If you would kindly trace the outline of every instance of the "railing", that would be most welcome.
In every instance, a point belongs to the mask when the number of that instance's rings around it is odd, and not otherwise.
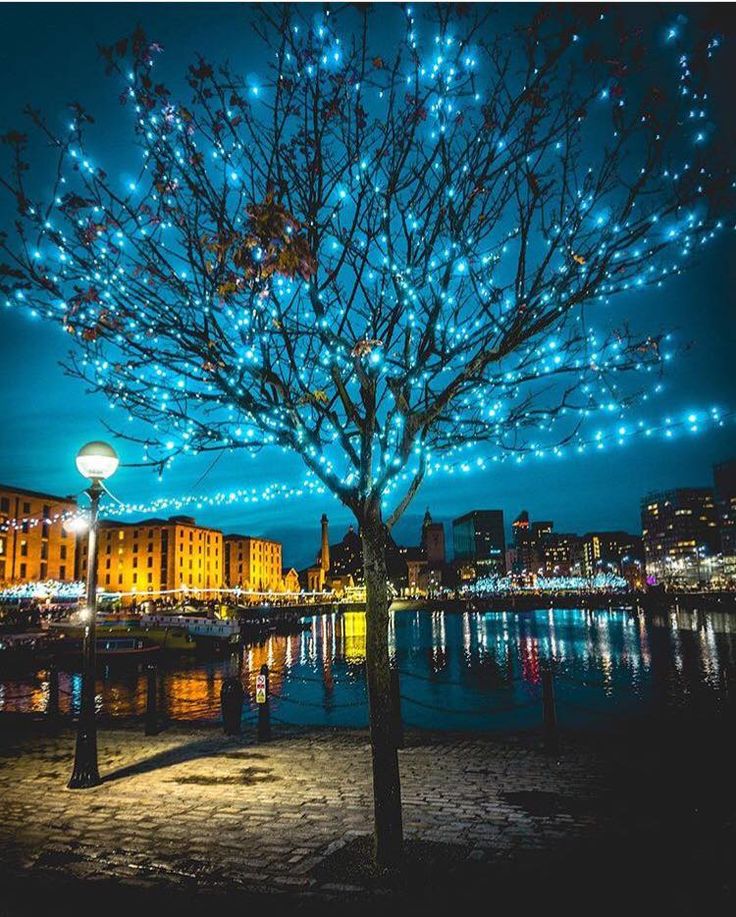
[[[239,732],[243,727],[256,726],[260,740],[264,741],[271,737],[271,722],[286,727],[308,728],[307,724],[288,718],[289,708],[308,708],[326,711],[360,709],[365,711],[365,726],[368,720],[368,704],[365,696],[357,700],[336,703],[310,700],[285,691],[266,688],[265,696],[245,697],[241,683],[236,679],[226,679],[223,683],[219,705],[207,699],[177,697],[172,699],[176,706],[185,710],[185,715],[174,718],[165,713],[165,697],[157,665],[148,665],[146,685],[133,693],[132,706],[144,708],[145,735],[156,735],[172,720],[185,722],[220,719],[230,732]],[[554,673],[551,667],[542,668],[540,683],[530,683],[520,675],[506,680],[506,684],[519,684],[529,692],[527,698],[506,703],[475,703],[458,707],[431,702],[414,694],[410,686],[417,681],[431,682],[436,685],[464,687],[463,682],[446,679],[439,682],[428,676],[394,667],[391,671],[391,698],[394,732],[397,746],[402,748],[404,726],[416,726],[405,714],[404,707],[428,710],[448,720],[451,725],[462,717],[492,716],[537,708],[539,712],[538,726],[541,730],[546,751],[555,754],[559,749],[558,705],[596,716],[600,716],[600,711],[566,698],[558,701],[555,690],[555,679],[584,688],[607,685],[587,678],[581,680],[564,673]],[[60,709],[60,697],[74,698],[75,693],[60,687],[58,669],[53,665],[48,672],[48,693],[44,718],[52,722],[60,722],[64,716]],[[227,710],[226,683],[238,685],[240,708]],[[3,693],[3,701],[28,700],[38,693],[36,689]],[[323,679],[304,675],[293,675],[288,678],[288,684],[324,684]],[[268,666],[263,665],[260,672],[269,685],[270,675]],[[278,716],[272,710],[272,700],[279,701]]]

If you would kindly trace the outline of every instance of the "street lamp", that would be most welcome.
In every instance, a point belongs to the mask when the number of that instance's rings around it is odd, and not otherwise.
[[[97,742],[95,708],[97,569],[97,528],[99,501],[104,489],[102,481],[114,474],[119,464],[119,459],[113,448],[105,442],[90,442],[81,448],[75,460],[78,471],[91,482],[86,492],[90,499],[90,513],[88,537],[86,596],[86,605],[82,612],[84,627],[81,702],[76,742],[74,768],[68,785],[69,789],[88,788],[100,785],[97,757]]]

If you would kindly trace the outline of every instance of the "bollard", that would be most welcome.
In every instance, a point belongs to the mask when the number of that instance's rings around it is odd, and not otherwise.
[[[241,734],[242,713],[244,692],[239,680],[231,677],[224,680],[221,689],[221,704],[224,734],[232,736]]]
[[[168,727],[170,716],[170,712],[168,707],[166,689],[165,677],[158,677],[158,726],[159,732]]]
[[[557,754],[559,750],[559,738],[554,691],[553,675],[551,669],[545,669],[542,673],[543,703],[543,734],[545,751],[549,754]]]
[[[157,670],[155,665],[151,664],[147,666],[147,701],[145,719],[145,735],[150,736],[158,734],[158,699]]]
[[[397,668],[392,668],[390,674],[391,715],[392,723],[392,731],[395,747],[400,748],[404,748],[404,734],[401,708],[400,685],[399,672]]]
[[[265,742],[271,739],[270,705],[269,688],[269,670],[268,665],[264,663],[261,667],[260,672],[256,679],[256,700],[258,707],[258,717],[257,736],[259,742]]]
[[[53,721],[57,720],[59,716],[59,676],[57,667],[53,664],[51,664],[48,671],[49,689],[48,700],[46,712],[48,717]]]

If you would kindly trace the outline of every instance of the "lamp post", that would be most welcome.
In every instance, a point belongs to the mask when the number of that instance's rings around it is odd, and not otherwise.
[[[104,442],[91,442],[81,448],[76,458],[76,465],[79,472],[91,482],[86,492],[90,499],[90,515],[88,539],[86,593],[86,605],[82,612],[84,624],[81,703],[76,742],[74,768],[68,785],[70,789],[90,788],[100,784],[97,757],[97,739],[95,709],[97,570],[97,536],[99,501],[104,489],[102,481],[112,475],[118,467],[119,459],[113,448]]]

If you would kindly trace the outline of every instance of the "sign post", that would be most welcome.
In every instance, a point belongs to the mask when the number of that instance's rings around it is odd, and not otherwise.
[[[258,706],[258,723],[257,732],[258,740],[262,742],[269,741],[271,737],[270,712],[269,705],[269,672],[268,665],[264,663],[261,667],[259,675],[256,678],[256,702]]]

